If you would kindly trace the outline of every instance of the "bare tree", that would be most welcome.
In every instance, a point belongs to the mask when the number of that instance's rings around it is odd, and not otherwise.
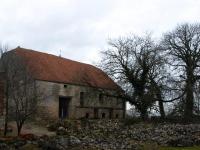
[[[175,75],[179,77],[177,82],[179,82],[184,88],[182,96],[184,104],[184,116],[185,120],[191,120],[192,116],[193,116],[194,104],[194,97],[195,85],[200,78],[199,70],[200,64],[200,24],[184,24],[176,26],[176,29],[164,35],[164,39],[162,43],[168,54],[171,64],[172,67],[176,70]]]
[[[131,104],[135,105],[136,109],[139,111],[142,118],[145,119],[148,117],[148,110],[157,100],[155,93],[159,93],[155,89],[156,77],[154,69],[160,67],[162,63],[162,58],[160,54],[160,51],[152,40],[150,36],[143,37],[134,36],[126,38],[118,38],[120,39],[110,41],[109,44],[111,48],[107,50],[102,52],[103,56],[101,63],[101,68],[117,81],[122,87],[125,91],[125,97]],[[152,85],[152,80],[155,82]]]
[[[18,132],[18,136],[20,133],[23,125],[25,121],[31,117],[37,110],[37,107],[42,95],[42,94],[37,86],[36,82],[31,74],[33,70],[31,70],[28,66],[28,61],[17,55],[15,51],[9,51],[11,52],[4,53],[1,60],[8,63],[6,64],[10,66],[5,70],[5,74],[7,74],[7,79],[9,82],[8,86],[6,90],[9,94],[8,99],[9,103],[8,108],[8,113],[11,119],[13,119],[16,121]]]

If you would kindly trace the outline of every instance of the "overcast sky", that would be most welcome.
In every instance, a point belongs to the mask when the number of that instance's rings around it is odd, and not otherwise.
[[[99,51],[106,49],[108,39],[132,33],[141,34],[145,32],[152,32],[157,38],[163,33],[175,27],[179,23],[189,22],[191,23],[200,21],[200,0],[1,0],[0,7],[0,41],[9,44],[11,48],[19,46],[59,55],[60,51],[63,57],[89,63],[96,62],[99,58]]]

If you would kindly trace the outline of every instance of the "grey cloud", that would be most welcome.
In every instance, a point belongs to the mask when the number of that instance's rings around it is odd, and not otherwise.
[[[63,57],[78,60],[78,61],[91,62],[98,58],[98,52],[106,47],[106,40],[109,38],[113,38],[123,34],[126,34],[132,32],[137,33],[141,33],[149,30],[154,32],[158,36],[162,33],[174,27],[177,23],[186,22],[200,21],[200,8],[199,10],[200,1],[194,0],[133,0],[34,0],[36,1],[28,0],[2,0],[0,7],[0,40],[8,43],[11,47],[15,47],[19,45],[23,47],[44,51],[58,55],[61,48]]]

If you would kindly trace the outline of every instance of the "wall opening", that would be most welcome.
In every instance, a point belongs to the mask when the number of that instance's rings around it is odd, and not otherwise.
[[[99,94],[99,100],[100,104],[103,104],[103,94]]]
[[[117,114],[116,113],[115,118],[119,118],[119,114]]]
[[[72,98],[66,97],[59,97],[59,117],[60,119],[64,119],[69,117],[68,114],[69,116],[68,112],[69,114],[69,103],[71,99]]]
[[[94,108],[94,118],[97,119],[98,119],[98,108]]]
[[[102,118],[105,118],[106,115],[104,114],[106,113],[102,113]]]
[[[84,106],[84,92],[80,92],[80,106]]]
[[[89,113],[86,113],[85,116],[85,118],[89,118]]]

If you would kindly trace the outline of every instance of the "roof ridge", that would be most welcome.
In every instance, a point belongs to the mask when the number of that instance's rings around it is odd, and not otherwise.
[[[39,50],[35,50],[22,47],[19,47],[19,46],[9,51],[18,50],[24,50],[31,51],[37,53],[42,53],[40,54],[48,55],[62,59],[68,60],[69,61],[73,61],[74,62],[83,64],[91,66],[97,68],[98,69],[100,69],[95,66],[91,64],[82,62],[75,60],[70,59],[65,57],[56,56],[55,54],[47,53],[49,52],[44,52]]]

